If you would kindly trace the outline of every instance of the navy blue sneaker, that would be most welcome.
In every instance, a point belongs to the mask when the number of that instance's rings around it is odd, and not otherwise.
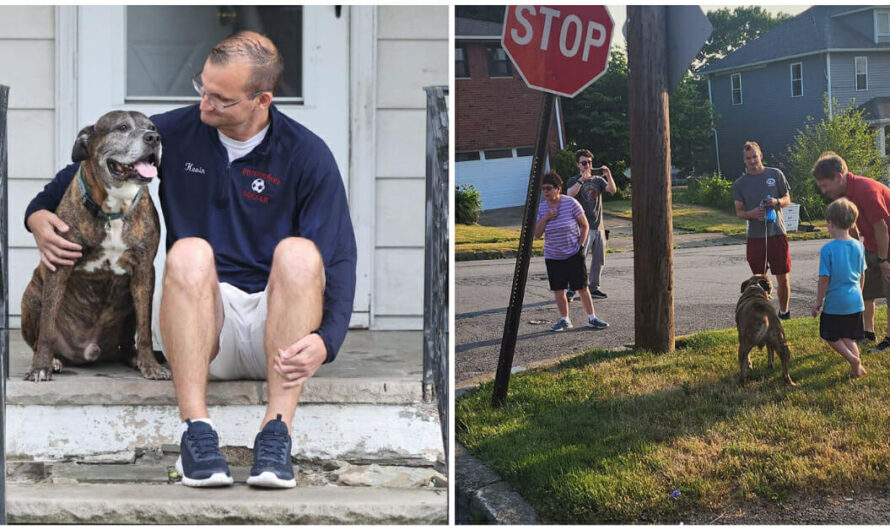
[[[256,436],[254,444],[254,463],[251,469],[247,484],[253,486],[272,488],[292,488],[296,486],[296,481],[291,460],[291,450],[292,442],[285,423],[281,419],[282,415],[278,413],[276,419],[268,421],[260,433]]]
[[[228,465],[220,453],[218,436],[211,426],[203,421],[193,422],[187,419],[188,430],[182,435],[180,446],[180,456],[176,463],[176,469],[182,477],[183,485],[193,487],[207,487],[231,485],[233,481]]]

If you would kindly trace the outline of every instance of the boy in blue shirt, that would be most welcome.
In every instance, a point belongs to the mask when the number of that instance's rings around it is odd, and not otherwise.
[[[841,198],[831,203],[825,210],[828,230],[834,240],[823,246],[820,252],[820,261],[817,299],[812,309],[813,317],[822,312],[820,319],[820,336],[851,365],[851,377],[861,377],[867,373],[862,366],[856,341],[864,336],[862,316],[864,308],[861,288],[864,281],[865,258],[863,244],[849,236],[849,230],[854,224],[858,216],[858,208],[851,201]]]

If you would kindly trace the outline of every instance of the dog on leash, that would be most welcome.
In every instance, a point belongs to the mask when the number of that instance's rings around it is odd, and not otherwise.
[[[170,372],[158,362],[153,353],[150,328],[154,273],[153,263],[159,241],[159,218],[146,186],[156,177],[161,158],[161,139],[154,124],[143,114],[130,111],[112,111],[79,132],[72,151],[72,160],[81,164],[55,212],[70,228],[62,237],[82,246],[82,255],[73,266],[60,266],[54,273],[41,261],[23,295],[21,319],[23,337],[34,353],[31,366],[24,379],[37,382],[51,380],[53,371],[61,371],[63,362],[78,365],[97,361],[118,360],[138,369],[147,379],[170,379]]]
[[[755,346],[761,349],[766,346],[768,353],[768,368],[774,368],[774,353],[778,353],[782,366],[783,378],[789,385],[796,386],[790,375],[790,354],[784,330],[776,309],[770,301],[772,283],[767,275],[755,275],[741,283],[741,295],[736,306],[735,319],[738,332],[739,346],[738,357],[740,374],[739,383],[744,386],[746,382],[747,370],[751,368],[750,352]]]

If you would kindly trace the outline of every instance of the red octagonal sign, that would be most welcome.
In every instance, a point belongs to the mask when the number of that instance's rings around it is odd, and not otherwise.
[[[529,87],[572,98],[605,73],[608,67],[610,47],[614,24],[605,6],[578,5],[574,6],[507,6],[502,39],[502,46]]]

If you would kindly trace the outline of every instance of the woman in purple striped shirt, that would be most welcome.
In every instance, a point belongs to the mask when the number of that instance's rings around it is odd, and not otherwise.
[[[561,194],[562,178],[552,170],[543,177],[541,190],[544,197],[539,206],[535,231],[535,238],[545,236],[544,253],[550,287],[553,292],[561,318],[555,325],[551,327],[551,331],[562,331],[573,327],[568,315],[568,302],[565,292],[567,286],[579,294],[584,309],[588,316],[588,324],[597,329],[604,329],[609,325],[595,316],[593,304],[587,285],[587,270],[582,250],[589,228],[587,220],[581,205],[573,198]]]

